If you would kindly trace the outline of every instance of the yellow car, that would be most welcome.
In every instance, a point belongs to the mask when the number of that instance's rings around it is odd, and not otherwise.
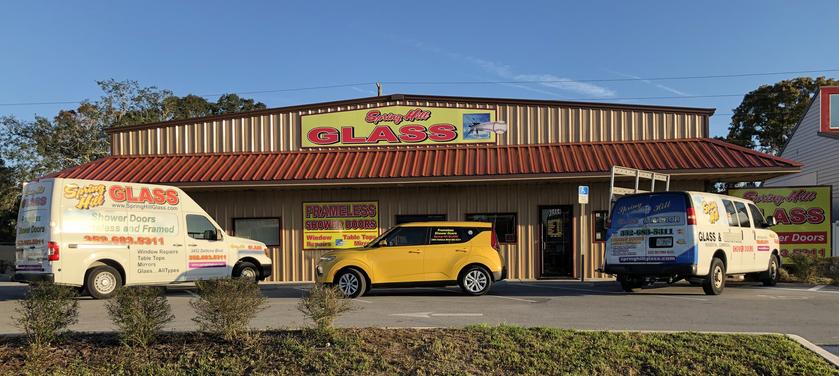
[[[371,287],[403,287],[459,285],[468,295],[482,295],[488,292],[493,283],[506,278],[506,271],[498,248],[496,236],[491,223],[479,222],[417,222],[399,225],[390,229],[364,247],[360,248],[332,251],[322,256],[316,268],[317,282],[336,286],[348,297],[355,298],[368,292]]]

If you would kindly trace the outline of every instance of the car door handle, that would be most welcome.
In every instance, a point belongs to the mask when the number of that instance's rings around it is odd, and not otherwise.
[[[466,253],[467,251],[468,250],[461,249],[457,249],[454,251],[459,252]]]
[[[413,251],[414,250],[410,251],[407,252],[415,254],[419,254],[422,252],[418,251]]]

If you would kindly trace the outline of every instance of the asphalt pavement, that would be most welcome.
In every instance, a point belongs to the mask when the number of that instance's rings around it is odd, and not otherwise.
[[[654,330],[752,332],[773,332],[799,335],[835,353],[839,347],[839,288],[831,286],[812,286],[780,283],[778,287],[764,287],[754,283],[730,283],[721,296],[705,296],[700,288],[685,283],[667,287],[644,289],[634,293],[624,293],[615,282],[541,281],[503,282],[496,284],[488,295],[477,297],[463,295],[458,288],[373,289],[371,293],[353,301],[356,308],[339,319],[336,325],[351,327],[458,327],[476,323],[546,326],[586,330]],[[261,289],[268,298],[269,307],[258,315],[252,324],[257,328],[298,328],[308,324],[297,309],[298,299],[311,284],[264,284]],[[194,330],[193,313],[188,302],[196,296],[190,286],[169,287],[168,298],[176,318],[167,329],[174,330]],[[21,332],[13,324],[14,309],[25,291],[23,285],[3,281],[0,285],[0,334]],[[78,331],[109,331],[112,326],[106,315],[103,302],[81,297],[79,322],[72,329]]]

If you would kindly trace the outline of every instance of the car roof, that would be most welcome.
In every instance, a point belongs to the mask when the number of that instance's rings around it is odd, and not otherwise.
[[[413,222],[400,224],[399,226],[406,227],[421,227],[428,226],[451,227],[469,227],[488,228],[492,228],[492,223],[488,222],[466,221],[430,221],[426,222]]]

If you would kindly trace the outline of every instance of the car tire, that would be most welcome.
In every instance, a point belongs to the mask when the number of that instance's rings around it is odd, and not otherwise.
[[[725,287],[726,277],[726,269],[724,264],[721,259],[714,257],[710,266],[709,273],[703,284],[703,289],[706,295],[717,295],[721,294]]]
[[[235,265],[233,269],[232,276],[234,278],[245,278],[252,279],[256,283],[259,279],[260,275],[260,271],[258,267],[252,263],[244,261],[246,262],[240,262]]]
[[[85,288],[89,295],[95,299],[110,299],[123,284],[122,278],[120,274],[115,268],[105,265],[94,267],[88,274],[85,283]]]
[[[335,278],[334,286],[348,298],[356,298],[361,296],[367,291],[367,285],[365,277],[358,270],[350,268],[352,269],[346,269],[338,273]]]
[[[769,265],[767,271],[763,275],[762,282],[764,286],[775,286],[779,280],[780,273],[779,272],[780,265],[779,264],[778,258],[776,255],[772,255],[770,259]]]
[[[468,295],[477,296],[486,294],[490,289],[493,283],[491,274],[489,272],[486,268],[475,265],[469,267],[461,272],[458,281],[460,288]]]

